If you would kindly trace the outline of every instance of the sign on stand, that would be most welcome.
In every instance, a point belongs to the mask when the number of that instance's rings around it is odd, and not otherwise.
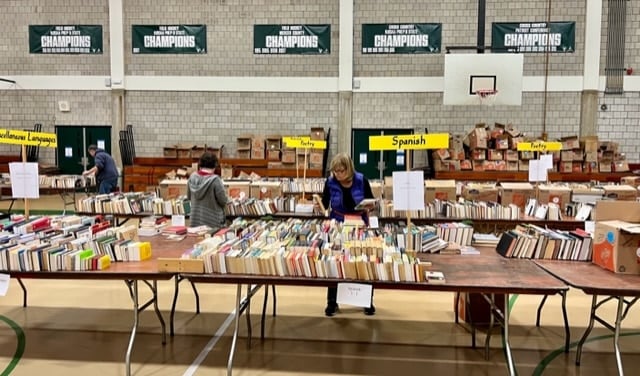
[[[304,156],[303,179],[303,184],[302,201],[305,198],[306,174],[308,162],[308,149],[326,149],[326,141],[322,140],[313,140],[308,136],[293,136],[289,137],[283,137],[282,140],[285,147],[292,148],[296,148],[296,176],[298,171],[298,162],[297,164],[298,156],[297,149],[304,149]]]
[[[407,226],[411,229],[411,217],[410,210],[424,210],[424,182],[422,171],[410,172],[412,150],[445,149],[449,148],[449,135],[445,133],[433,134],[396,135],[388,136],[369,136],[369,149],[377,151],[384,150],[406,150],[406,172],[398,175],[394,171],[394,210],[403,210],[396,206],[396,200],[407,211]],[[413,251],[412,236],[407,236],[407,250]],[[417,208],[420,200],[422,201],[422,205],[417,209],[412,208]],[[396,175],[400,181],[396,187]],[[418,184],[414,187],[409,187],[409,184]],[[397,191],[399,196],[395,196]]]
[[[38,167],[37,163],[27,163],[26,156],[26,146],[52,147],[53,148],[57,147],[57,135],[54,133],[48,133],[7,129],[0,129],[0,143],[9,144],[21,145],[22,163],[10,163],[10,175],[12,187],[12,198],[24,198],[24,205],[25,217],[29,219],[29,205],[28,198],[37,198],[39,194]]]
[[[517,144],[517,150],[520,151],[548,152],[549,151],[558,151],[562,150],[562,142],[554,142],[536,141],[533,142],[521,142]]]

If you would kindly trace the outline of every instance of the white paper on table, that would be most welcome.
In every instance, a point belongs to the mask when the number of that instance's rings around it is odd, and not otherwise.
[[[12,193],[12,198],[39,198],[39,186],[38,163],[17,162],[13,162],[9,164]]]
[[[393,174],[393,198],[394,210],[425,210],[424,197],[424,176],[422,171],[395,171]]]
[[[595,231],[595,221],[585,221],[584,223],[585,231],[590,234],[593,234]]]
[[[543,163],[539,160],[530,160],[529,163],[528,180],[531,182],[547,181],[547,169],[543,165]]]
[[[6,274],[1,274],[0,272],[0,296],[5,296],[8,290],[9,286],[10,279],[10,275]]]
[[[372,286],[368,284],[350,283],[338,283],[337,288],[337,297],[336,302],[339,304],[343,304],[367,308],[371,306],[372,296]]]
[[[540,156],[540,161],[543,167],[544,168],[548,170],[553,168],[553,154],[544,154]]]
[[[367,219],[369,219],[369,227],[375,229],[379,227],[379,223],[378,218],[377,216],[371,216]]]
[[[185,226],[185,216],[183,215],[172,215],[171,218],[171,222],[172,226]]]

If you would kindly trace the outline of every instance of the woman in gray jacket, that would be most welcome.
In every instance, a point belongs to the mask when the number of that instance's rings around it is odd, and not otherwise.
[[[214,233],[225,226],[225,219],[224,208],[228,201],[221,177],[215,174],[215,169],[218,165],[218,160],[216,156],[209,152],[205,152],[201,157],[199,163],[199,170],[191,174],[188,180],[188,186],[187,197],[191,200],[190,225],[192,227],[204,225],[211,227]]]

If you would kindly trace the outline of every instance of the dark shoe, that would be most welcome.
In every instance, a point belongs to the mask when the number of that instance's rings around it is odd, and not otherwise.
[[[331,303],[327,305],[325,309],[325,315],[329,317],[331,317],[335,315],[338,310],[338,305],[334,303],[335,304],[331,304]]]
[[[368,316],[369,316],[375,315],[376,310],[374,305],[369,306],[371,307],[365,308],[364,309],[364,314]]]

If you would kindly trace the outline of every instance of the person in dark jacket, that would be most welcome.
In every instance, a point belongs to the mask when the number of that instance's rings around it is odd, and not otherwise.
[[[119,174],[114,160],[107,152],[93,144],[88,147],[88,152],[94,159],[94,166],[90,169],[83,172],[83,176],[94,174],[96,175],[96,184],[98,185],[100,194],[106,194],[112,192],[117,187]]]
[[[329,208],[330,212],[330,217],[343,223],[345,215],[353,214],[362,215],[366,221],[366,213],[356,211],[355,208],[363,199],[374,198],[370,184],[367,178],[362,174],[355,171],[354,164],[350,156],[345,153],[339,153],[332,160],[330,166],[331,175],[326,181],[322,197],[322,202],[325,208]],[[327,293],[327,304],[325,311],[325,316],[332,316],[338,311],[338,306],[336,301],[337,295],[337,287],[329,287]],[[371,306],[363,309],[366,315],[375,315],[375,308],[372,303]]]
[[[214,171],[218,164],[218,160],[216,156],[209,152],[205,152],[201,157],[199,163],[199,170],[191,174],[188,180],[188,184],[187,197],[191,200],[190,226],[195,227],[203,225],[207,225],[212,229],[214,233],[225,226],[225,216],[224,209],[228,200],[222,180]]]

